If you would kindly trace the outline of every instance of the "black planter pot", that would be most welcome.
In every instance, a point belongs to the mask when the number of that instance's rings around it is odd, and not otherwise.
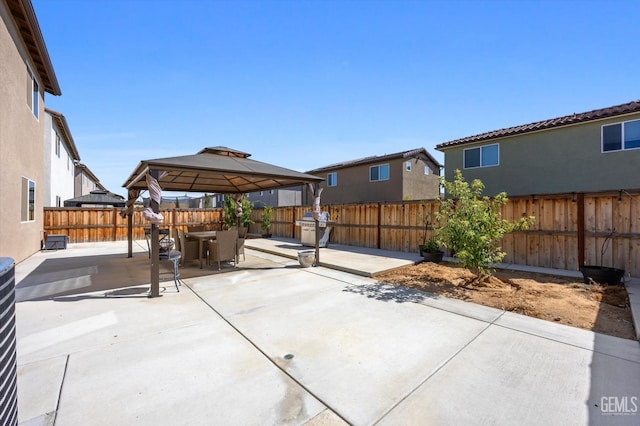
[[[432,251],[428,252],[426,251],[422,251],[422,255],[424,260],[428,262],[438,263],[442,262],[444,254],[444,252],[442,251]]]
[[[580,270],[583,275],[585,284],[590,284],[592,281],[600,284],[617,285],[621,284],[625,271],[622,269],[590,265],[580,266]]]

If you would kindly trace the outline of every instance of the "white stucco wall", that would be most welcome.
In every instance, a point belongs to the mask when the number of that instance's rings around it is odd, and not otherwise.
[[[62,134],[54,123],[50,114],[45,113],[46,117],[45,124],[45,139],[44,143],[45,163],[45,173],[49,183],[48,187],[44,191],[44,207],[58,207],[57,201],[56,197],[60,197],[60,206],[64,206],[64,201],[68,199],[74,198],[74,163],[68,150],[66,141],[61,139],[59,156],[56,153],[56,140],[58,136]]]

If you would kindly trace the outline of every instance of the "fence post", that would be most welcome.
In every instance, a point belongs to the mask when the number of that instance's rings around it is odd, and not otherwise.
[[[381,247],[381,232],[382,212],[382,203],[379,202],[377,203],[378,207],[378,213],[377,234],[376,239],[377,243],[377,248],[380,249]]]
[[[114,206],[113,210],[113,214],[112,219],[113,223],[112,240],[112,241],[116,241],[117,239],[117,234],[118,222],[117,224],[118,218],[118,208]]]
[[[585,220],[584,197],[584,193],[577,193],[577,229],[578,251],[578,267],[583,266],[585,261]]]

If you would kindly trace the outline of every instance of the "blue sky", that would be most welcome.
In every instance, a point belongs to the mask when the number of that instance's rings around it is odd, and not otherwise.
[[[46,106],[65,114],[82,160],[109,190],[125,195],[121,186],[141,160],[192,154],[207,146],[223,145],[251,153],[253,158],[302,172],[336,162],[424,147],[442,163],[445,157],[433,147],[442,142],[502,128],[619,104],[640,98],[638,84],[640,24],[640,2],[631,0],[585,1],[405,1],[359,1],[69,0],[32,0],[63,95],[45,97]]]

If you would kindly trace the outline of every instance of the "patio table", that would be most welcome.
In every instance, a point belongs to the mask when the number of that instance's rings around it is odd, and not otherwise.
[[[214,240],[216,237],[216,231],[197,231],[193,232],[188,232],[184,235],[187,239],[198,240],[199,244],[199,254],[200,268],[203,269],[203,246],[205,241]]]

